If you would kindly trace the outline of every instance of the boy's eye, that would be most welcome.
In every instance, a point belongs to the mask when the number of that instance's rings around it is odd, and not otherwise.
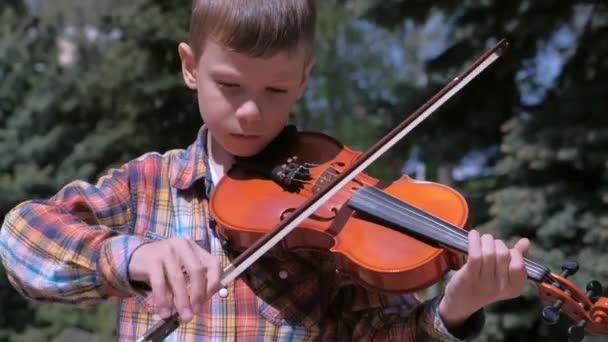
[[[287,91],[287,90],[279,88],[271,87],[267,87],[269,88],[265,88],[269,91],[273,93],[286,93]]]
[[[229,82],[218,81],[217,83],[221,86],[219,87],[231,88],[235,88],[239,86],[238,84]]]

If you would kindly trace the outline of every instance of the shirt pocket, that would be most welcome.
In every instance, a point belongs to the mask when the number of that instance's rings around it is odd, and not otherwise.
[[[268,303],[261,298],[257,297],[258,313],[263,319],[278,327],[288,327],[292,330],[306,333],[315,330],[319,322],[312,317],[306,315],[296,309],[296,308],[290,300],[286,298],[282,298],[276,301],[272,304]]]
[[[256,292],[256,302],[258,314],[265,320],[276,326],[288,326],[294,328],[309,328],[315,324],[314,320],[299,309],[298,301],[294,296],[298,296],[297,292],[286,290],[283,294],[276,296],[279,284],[273,283],[269,284],[267,283],[260,288],[265,290]],[[306,308],[310,306],[307,302]]]

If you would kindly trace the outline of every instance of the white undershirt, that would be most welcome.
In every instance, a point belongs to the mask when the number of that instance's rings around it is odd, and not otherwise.
[[[211,155],[213,154],[211,153],[212,147],[212,140],[211,136],[209,132],[207,132],[207,148],[208,164],[210,168],[211,180],[211,181],[213,185],[217,185],[220,179],[218,175],[215,162],[213,161]]]
[[[210,171],[212,184],[216,186],[219,181],[219,177],[218,176],[215,168],[212,161],[210,159],[209,161]]]

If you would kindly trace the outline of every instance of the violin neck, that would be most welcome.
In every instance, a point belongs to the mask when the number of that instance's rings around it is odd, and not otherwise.
[[[397,198],[375,187],[366,185],[355,192],[348,203],[350,207],[375,219],[380,221],[385,225],[390,228],[409,235],[427,243],[449,248],[464,254],[468,254],[468,235],[467,231]],[[524,258],[529,279],[538,282],[543,282],[550,279],[550,270],[546,267],[528,259]]]

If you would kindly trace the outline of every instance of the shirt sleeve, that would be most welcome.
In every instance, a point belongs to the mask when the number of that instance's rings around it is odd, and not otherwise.
[[[18,292],[32,300],[73,304],[88,304],[112,296],[127,297],[136,293],[129,283],[127,273],[128,259],[134,250],[144,243],[143,238],[129,235],[133,217],[132,192],[129,175],[133,167],[128,163],[123,168],[112,170],[94,185],[81,181],[72,182],[50,199],[27,201],[17,206],[8,213],[0,230],[0,256],[9,280]]]
[[[470,341],[479,335],[485,323],[485,315],[483,309],[476,312],[456,331],[449,331],[445,325],[439,313],[439,304],[441,296],[423,302],[415,294],[397,295],[385,295],[359,288],[353,299],[353,310],[361,310],[354,328],[352,339],[364,341]]]

